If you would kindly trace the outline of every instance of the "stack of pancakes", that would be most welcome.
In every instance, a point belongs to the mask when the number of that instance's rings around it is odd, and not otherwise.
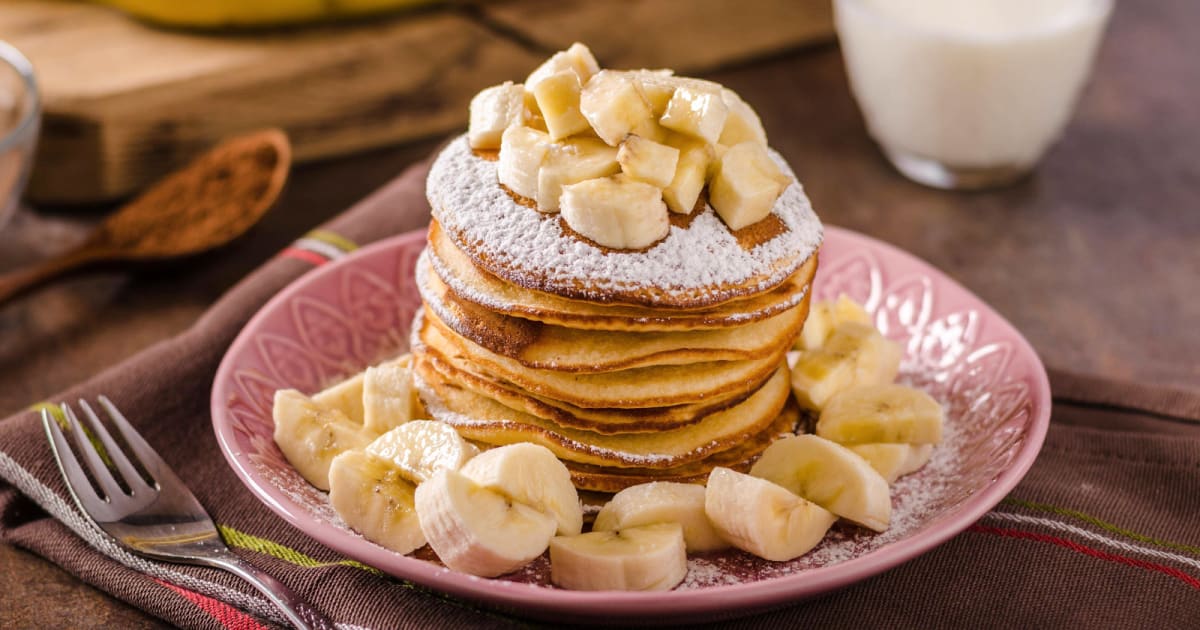
[[[731,232],[702,198],[690,215],[672,214],[670,235],[644,251],[608,250],[574,233],[558,215],[546,214],[497,183],[495,156],[472,151],[463,137],[446,147],[431,169],[427,191],[434,215],[427,248],[418,262],[417,280],[425,306],[413,325],[414,382],[430,416],[455,426],[463,436],[487,446],[526,441],[546,445],[568,466],[579,489],[609,492],[652,480],[702,481],[715,465],[744,469],[776,437],[794,431],[799,414],[791,401],[786,356],[806,318],[822,228],[798,184],[789,185],[765,220]]]

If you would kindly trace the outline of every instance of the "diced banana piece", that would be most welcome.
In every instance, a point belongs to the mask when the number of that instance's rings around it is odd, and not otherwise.
[[[834,330],[840,323],[853,322],[865,325],[873,325],[871,317],[862,306],[844,294],[840,294],[835,301],[822,301],[813,305],[806,320],[798,345],[798,349],[809,350],[820,348],[828,339]]]
[[[655,119],[651,118],[643,121],[632,129],[630,133],[655,142],[662,144],[666,144],[668,138],[674,133],[660,125]]]
[[[792,181],[770,157],[764,145],[754,142],[744,142],[728,148],[719,156],[709,187],[709,202],[731,230],[737,230],[762,220],[769,214],[776,200]]]
[[[680,153],[677,149],[630,133],[621,144],[617,156],[621,170],[632,179],[644,182],[659,188],[666,188],[674,178]]]
[[[517,194],[532,199],[536,199],[538,188],[538,172],[549,150],[552,141],[548,134],[528,127],[512,126],[505,130],[502,136],[497,170],[499,182]]]
[[[629,487],[619,492],[601,508],[593,523],[593,531],[625,530],[632,527],[662,523],[677,523],[682,526],[684,538],[688,552],[701,552],[727,548],[728,544],[713,527],[705,511],[705,487],[695,484],[671,482],[650,482]]]
[[[501,144],[501,137],[505,129],[514,124],[519,124],[524,118],[524,86],[507,81],[503,84],[487,88],[478,93],[472,100],[469,107],[468,141],[471,147],[477,149],[498,149]]]
[[[820,348],[801,352],[792,371],[792,389],[798,402],[806,409],[821,411],[835,394],[855,386],[891,383],[897,375],[902,352],[898,344],[885,338],[872,326],[846,321],[835,328],[833,333]]]
[[[705,510],[715,529],[733,546],[765,559],[775,561],[791,560],[806,553],[818,545],[837,518],[834,514],[772,482],[721,467],[712,469],[707,483]]]
[[[273,407],[274,429],[274,439],[287,460],[311,484],[321,490],[329,490],[329,466],[334,457],[346,450],[364,448],[376,435],[351,420],[339,410],[320,406],[303,394],[293,389],[275,391]]]
[[[544,212],[559,212],[563,186],[591,179],[600,178],[619,173],[621,167],[617,160],[617,149],[597,139],[581,137],[570,139],[554,145],[547,154],[538,173],[538,191],[536,199],[538,210]]]
[[[632,70],[627,72],[640,86],[644,95],[651,107],[653,117],[656,119],[662,116],[678,84],[671,70]]]
[[[578,76],[580,84],[585,84],[595,74],[599,71],[599,65],[588,47],[581,43],[575,42],[567,50],[556,53],[532,72],[525,81],[526,89],[533,90],[535,86],[547,77],[565,70],[570,70]]]
[[[730,146],[750,141],[759,143],[765,146],[767,142],[766,133],[756,112],[735,92],[727,88],[721,88],[721,98],[728,110],[728,115],[718,140],[720,144]]]
[[[652,117],[652,111],[639,86],[627,74],[611,71],[600,71],[587,82],[582,90],[580,106],[582,113],[600,138],[612,146],[617,146],[623,141],[626,135]]]
[[[478,448],[461,437],[453,427],[442,422],[430,420],[413,420],[381,435],[364,448],[366,453],[391,463],[406,478],[415,483],[421,483],[441,469],[458,470],[479,452]]]
[[[681,134],[672,133],[665,141],[668,145],[677,148],[680,152],[675,173],[671,181],[663,190],[663,197],[670,211],[683,214],[691,214],[708,179],[708,171],[714,160],[715,154],[712,146],[700,140]]]
[[[484,577],[493,577],[514,571],[545,552],[556,529],[555,521],[552,517],[524,504],[513,501],[496,491],[484,488],[459,472],[443,469],[416,488],[415,500],[421,529],[430,546],[444,564],[451,569]]]
[[[550,137],[557,141],[577,133],[590,129],[589,123],[580,112],[580,98],[581,86],[578,74],[568,69],[550,75],[538,82],[532,89],[537,105],[544,119]]]
[[[565,186],[560,201],[560,208],[564,219],[573,230],[601,245],[616,249],[639,249],[648,247],[667,235],[670,227],[667,208],[659,189],[651,185],[631,180],[621,174],[609,177],[589,180]]]
[[[569,471],[548,448],[530,443],[516,443],[484,451],[465,463],[460,472],[481,487],[497,492],[513,502],[525,505],[552,518],[560,535],[578,534],[582,530],[583,514],[577,491],[571,481]]]
[[[360,372],[313,395],[311,400],[320,406],[339,410],[343,413],[353,422],[357,424],[364,424],[364,374]]]
[[[329,499],[334,509],[345,523],[368,540],[401,554],[406,554],[426,544],[420,526],[415,505],[415,485],[403,477],[400,471],[388,462],[359,450],[350,450],[342,453],[333,459],[329,471]]]
[[[798,435],[786,437],[771,444],[750,470],[750,475],[771,481],[841,517],[877,531],[885,531],[890,523],[891,505],[888,482],[862,457],[842,445],[816,435]]]
[[[701,89],[687,86],[681,86],[676,89],[659,121],[663,127],[699,138],[711,144],[717,143],[728,115],[728,110],[718,91]]]
[[[939,403],[922,390],[895,384],[875,384],[855,387],[841,392],[832,397],[821,412],[816,428],[817,434],[832,440],[847,444],[890,442],[918,444],[935,444],[941,442],[944,417],[944,411]]]
[[[933,448],[932,444],[869,443],[848,445],[850,449],[862,457],[891,484],[901,477],[916,471],[925,465],[930,459]]]
[[[370,430],[376,433],[383,433],[412,420],[418,415],[419,402],[412,385],[411,356],[406,354],[398,359],[382,363],[365,369],[362,394],[364,413],[363,417],[364,425]]]
[[[639,591],[669,590],[682,582],[687,573],[687,560],[682,529],[677,523],[666,523],[622,529],[618,531],[595,531],[584,534],[556,537],[550,541],[551,581],[562,588],[577,590],[616,590]]]

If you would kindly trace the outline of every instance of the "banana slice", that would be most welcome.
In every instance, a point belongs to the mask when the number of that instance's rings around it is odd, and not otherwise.
[[[558,212],[560,208],[560,200],[564,186],[591,179],[600,178],[619,173],[621,169],[617,159],[618,150],[597,139],[589,138],[574,138],[554,145],[548,152],[538,173],[538,190],[536,198],[538,210],[544,212]]]
[[[669,185],[674,177],[679,157],[678,149],[633,134],[629,134],[621,144],[617,153],[617,159],[623,172],[632,179],[646,183],[661,189]]]
[[[769,214],[776,200],[792,181],[770,157],[764,145],[756,142],[744,142],[725,149],[718,159],[709,187],[709,202],[731,230],[737,230],[762,220]]]
[[[557,533],[563,535],[577,534],[582,530],[583,514],[578,494],[570,478],[570,472],[548,448],[531,443],[517,443],[484,451],[464,464],[460,472],[479,486],[498,493],[515,503],[523,504],[539,512],[547,514],[556,524]]]
[[[343,413],[352,421],[357,424],[363,424],[365,415],[363,390],[364,386],[364,374],[360,372],[315,394],[311,397],[314,402],[323,407],[337,409]]]
[[[729,546],[712,525],[705,512],[705,487],[696,484],[669,482],[650,482],[629,487],[617,493],[604,505],[596,516],[592,526],[592,531],[607,531],[624,530],[633,527],[663,523],[677,523],[682,526],[687,552],[700,552],[722,549]]]
[[[728,110],[719,90],[709,90],[687,85],[680,85],[675,89],[659,121],[661,125],[669,129],[701,139],[710,144],[716,144],[725,125],[728,114]]]
[[[589,180],[564,186],[560,202],[562,217],[572,229],[598,244],[615,249],[641,249],[650,246],[667,235],[670,228],[667,208],[659,189],[645,183],[632,180],[621,174],[609,177]]]
[[[544,78],[531,88],[551,138],[556,141],[586,130],[591,127],[580,111],[580,102],[581,84],[578,74],[571,70],[562,70]]]
[[[901,350],[899,345],[883,337],[874,327],[854,322],[845,322],[836,327],[825,344],[816,349],[801,352],[792,371],[792,388],[798,402],[809,410],[820,411],[835,394],[855,386],[890,383],[894,380],[899,368]]]
[[[419,404],[412,384],[411,355],[407,354],[397,359],[367,368],[364,373],[362,392],[363,424],[368,429],[377,433],[383,433],[410,421],[417,416]]]
[[[591,51],[585,44],[575,42],[567,50],[556,53],[532,72],[525,81],[526,88],[532,90],[545,78],[565,70],[569,70],[575,73],[578,77],[580,84],[585,84],[593,75],[599,71],[599,65]]]
[[[687,214],[692,212],[707,181],[708,171],[715,158],[715,153],[713,147],[702,141],[680,134],[671,134],[664,142],[680,151],[675,173],[671,181],[663,190],[663,198],[672,212]]]
[[[560,587],[576,590],[635,590],[639,591],[668,590],[682,582],[687,573],[687,560],[682,527],[677,523],[662,523],[611,531],[597,531],[571,536],[557,536],[550,541],[551,581]]]
[[[502,134],[497,171],[499,182],[517,194],[532,199],[536,198],[538,190],[538,171],[546,156],[552,141],[549,134],[529,127],[515,125],[507,128]]]
[[[329,498],[334,509],[346,524],[370,541],[401,554],[407,554],[425,544],[425,538],[421,530],[415,504],[415,485],[403,477],[401,471],[389,462],[359,450],[350,450],[342,453],[333,459],[329,471]]]
[[[728,110],[728,115],[717,142],[722,145],[731,146],[744,142],[756,142],[765,146],[767,142],[766,133],[756,112],[735,92],[727,88],[721,88],[721,99]]]
[[[524,504],[513,501],[498,492],[483,487],[458,472],[442,469],[418,486],[415,493],[415,501],[421,529],[430,546],[444,564],[451,569],[484,577],[493,577],[511,572],[523,566],[544,552],[555,532],[556,524],[552,517]]]
[[[796,348],[803,350],[815,350],[824,345],[838,325],[848,322],[853,322],[870,326],[874,326],[871,318],[864,308],[845,294],[840,294],[836,301],[824,301],[813,304]]]
[[[715,529],[733,546],[768,560],[785,561],[801,556],[818,545],[837,518],[834,514],[772,482],[717,466],[709,475],[705,498],[705,510]]]
[[[638,84],[625,73],[604,70],[597,73],[585,84],[581,93],[580,108],[582,113],[599,137],[611,146],[618,146],[633,129],[652,117],[652,110]]]
[[[336,409],[322,407],[296,389],[276,390],[273,403],[274,439],[286,458],[309,483],[321,490],[329,490],[329,466],[334,457],[346,450],[363,448],[375,437],[375,433],[352,421],[343,413]]]
[[[918,444],[935,444],[941,442],[944,419],[944,411],[939,403],[923,391],[901,385],[886,384],[858,386],[844,391],[832,397],[822,411],[816,426],[816,434],[844,444],[855,444],[879,442],[892,442]]]
[[[901,477],[916,471],[925,465],[930,459],[933,448],[932,444],[869,443],[865,444],[848,445],[848,448],[862,457],[891,484]]]
[[[365,447],[365,452],[391,464],[406,478],[415,483],[424,482],[440,469],[458,470],[479,452],[478,448],[461,437],[453,427],[441,422],[430,420],[414,420],[381,435]]]
[[[496,149],[500,147],[502,134],[508,127],[521,122],[524,116],[524,87],[506,80],[503,84],[484,89],[471,100],[469,107],[468,143],[471,147],[477,149]]]
[[[890,523],[891,507],[888,482],[862,457],[840,444],[815,435],[798,435],[785,438],[770,445],[750,470],[750,475],[771,481],[841,517],[877,531],[885,531]]]

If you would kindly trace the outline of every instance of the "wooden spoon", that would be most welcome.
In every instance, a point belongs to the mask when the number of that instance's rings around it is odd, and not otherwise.
[[[57,257],[0,276],[0,303],[59,275],[83,265],[99,262],[154,260],[195,254],[224,244],[248,230],[273,206],[286,181],[291,161],[290,143],[282,131],[271,129],[230,139],[209,151],[181,170],[169,175],[105,219],[80,246]]]

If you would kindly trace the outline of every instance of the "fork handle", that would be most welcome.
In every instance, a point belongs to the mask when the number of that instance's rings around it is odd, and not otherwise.
[[[327,617],[310,606],[293,591],[275,578],[252,565],[231,554],[224,554],[219,557],[208,558],[207,562],[219,568],[225,569],[244,579],[274,603],[294,627],[301,630],[336,630],[335,624]]]

